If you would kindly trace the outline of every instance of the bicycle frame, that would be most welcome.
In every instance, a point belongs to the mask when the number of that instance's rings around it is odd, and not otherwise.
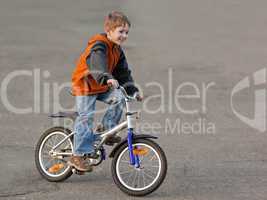
[[[100,134],[101,140],[97,146],[96,145],[96,150],[100,149],[105,142],[107,138],[114,134],[118,134],[122,129],[128,128],[127,134],[127,138],[128,148],[129,152],[130,164],[135,166],[137,168],[141,167],[140,166],[139,157],[138,155],[134,155],[133,150],[133,145],[132,145],[135,125],[135,121],[137,117],[134,115],[138,114],[138,112],[131,110],[129,102],[137,100],[135,98],[127,95],[127,93],[124,88],[120,86],[119,88],[124,96],[126,105],[126,114],[127,120],[121,123],[104,133]],[[54,146],[50,152],[53,156],[70,156],[73,154],[71,153],[59,152],[55,152],[55,149],[75,134],[74,130],[73,132],[66,137],[64,139]]]

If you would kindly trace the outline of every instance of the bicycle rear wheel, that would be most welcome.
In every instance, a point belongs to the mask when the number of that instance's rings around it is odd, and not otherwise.
[[[56,145],[71,133],[71,131],[62,127],[53,127],[44,132],[40,138],[36,146],[35,151],[35,162],[37,169],[42,176],[49,181],[56,182],[62,181],[66,179],[72,175],[72,171],[71,167],[67,163],[67,159],[69,158],[68,153],[71,154],[73,151],[73,147],[72,140],[73,139],[69,138],[56,148],[54,152],[66,153],[66,156],[59,156],[53,155],[52,148]]]

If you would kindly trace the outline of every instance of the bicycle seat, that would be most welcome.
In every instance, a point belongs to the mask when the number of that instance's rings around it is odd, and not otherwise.
[[[78,114],[78,112],[73,111],[71,112],[57,112],[59,113],[49,115],[49,117],[54,118],[69,118],[73,120],[75,120],[77,118]]]

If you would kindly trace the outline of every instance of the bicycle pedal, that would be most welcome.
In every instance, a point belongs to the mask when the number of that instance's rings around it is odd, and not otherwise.
[[[83,172],[78,170],[74,168],[73,167],[72,172],[75,174],[79,175],[83,175],[87,172]]]
[[[99,157],[100,156],[96,153],[89,153],[91,154],[86,154],[84,158],[86,159],[89,158],[94,159],[98,159]]]

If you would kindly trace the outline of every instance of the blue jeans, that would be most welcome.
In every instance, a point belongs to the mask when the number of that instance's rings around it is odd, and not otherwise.
[[[105,130],[109,129],[117,125],[120,121],[125,103],[123,96],[120,90],[114,89],[107,92],[94,95],[86,96],[76,96],[76,104],[78,115],[75,122],[74,127],[75,134],[74,135],[74,155],[78,155],[81,156],[88,153],[92,153],[94,150],[93,143],[101,138],[97,138],[97,135],[93,133],[93,120],[95,111],[96,99],[103,102],[109,104],[109,106],[103,117],[102,121],[103,127],[104,125]]]

